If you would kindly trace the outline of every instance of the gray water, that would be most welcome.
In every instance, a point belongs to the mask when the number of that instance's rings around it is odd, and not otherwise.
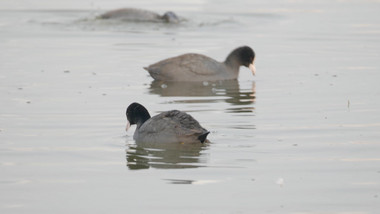
[[[380,212],[380,1],[234,1],[140,1],[130,3],[118,1],[37,1],[5,0],[0,3],[0,213],[284,213],[363,214]],[[142,67],[166,58],[190,52],[200,53],[222,61],[231,50],[242,45],[249,45],[256,51],[257,76],[252,76],[248,68],[242,67],[238,81],[210,82],[195,84],[156,83]],[[203,145],[136,145],[132,137],[134,129],[125,133],[125,108],[134,101],[144,104],[152,115],[168,110],[177,109],[188,112],[210,131],[210,143]],[[162,13],[170,9],[187,20],[178,25],[151,23],[129,23],[95,20],[96,15],[108,10],[127,6],[148,9]]]

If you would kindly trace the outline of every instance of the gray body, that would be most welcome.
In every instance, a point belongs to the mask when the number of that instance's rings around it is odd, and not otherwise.
[[[153,78],[157,80],[174,81],[208,81],[229,80],[238,78],[239,70],[240,65],[237,63],[227,64],[223,62],[219,62],[209,57],[200,54],[196,54],[190,53],[160,61],[145,68]]]
[[[153,143],[178,143],[176,142],[185,143],[199,143],[200,141],[198,137],[209,132],[200,125],[192,116],[183,112],[176,110],[172,110],[170,111],[164,112],[152,117],[140,125],[138,124],[133,137],[136,142]]]
[[[118,9],[107,12],[99,16],[99,18],[104,19],[118,19],[123,21],[140,22],[166,22],[175,23],[179,22],[179,20],[177,16],[172,12],[167,12],[163,15],[150,11],[146,10],[131,8],[121,8],[123,9]]]

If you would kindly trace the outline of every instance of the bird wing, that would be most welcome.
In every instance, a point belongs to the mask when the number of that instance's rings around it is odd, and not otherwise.
[[[155,133],[174,133],[179,136],[186,135],[191,135],[199,133],[200,134],[205,132],[206,130],[200,126],[200,124],[190,115],[180,111],[176,110],[170,110],[172,111],[167,111],[159,114],[146,121],[140,128],[139,132],[145,132],[150,134]]]
[[[164,60],[151,65],[145,69],[156,79],[170,80],[198,78],[202,78],[202,76],[212,76],[217,74],[225,69],[224,64],[206,56],[198,54],[186,54],[179,56],[175,57]]]
[[[179,64],[178,66],[184,69],[185,72],[190,72],[199,75],[215,75],[221,68],[221,63],[209,57],[203,55],[197,54],[187,54],[180,56]]]

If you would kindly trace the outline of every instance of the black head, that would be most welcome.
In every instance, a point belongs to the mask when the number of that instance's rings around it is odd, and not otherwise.
[[[255,52],[251,48],[247,46],[243,46],[238,48],[233,51],[234,52],[236,51],[237,56],[240,61],[241,65],[248,67],[251,63],[252,65],[255,58]]]
[[[246,46],[242,46],[242,47],[237,48],[231,52],[228,56],[225,61],[225,65],[226,64],[232,67],[233,67],[238,70],[238,67],[242,65],[248,67],[252,72],[254,76],[256,70],[254,64],[255,57],[255,53],[250,47]]]
[[[179,22],[179,18],[178,17],[174,12],[169,11],[165,13],[162,17],[162,19],[169,23],[177,23]]]
[[[226,63],[229,64],[233,63],[237,63],[244,66],[249,67],[249,66],[251,63],[252,65],[255,58],[255,53],[250,47],[246,46],[242,46],[235,49],[230,53],[226,59]]]
[[[133,103],[129,105],[126,111],[126,116],[130,124],[131,125],[136,124],[139,126],[143,124],[144,122],[150,118],[150,114],[149,113],[145,107],[138,103]]]

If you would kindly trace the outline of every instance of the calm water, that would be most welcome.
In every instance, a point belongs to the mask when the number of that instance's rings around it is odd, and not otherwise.
[[[174,4],[169,1],[137,1],[127,5],[120,1],[50,1],[40,0],[32,3],[19,0],[5,0],[0,3],[0,213],[243,213],[350,213],[361,214],[380,213],[380,1],[241,1],[178,1]],[[213,83],[183,84],[155,82],[142,67],[168,57],[190,52],[201,53],[222,61],[231,50],[242,45],[250,45],[256,52],[257,76],[253,77],[247,68],[241,68],[239,80]],[[132,139],[133,131],[125,132],[125,108],[134,101],[144,104],[153,115],[166,110],[177,109],[190,113],[205,127],[211,131],[209,145],[136,145]],[[105,10],[126,6],[149,9],[162,13],[170,9],[187,20],[179,25],[104,22],[93,18]]]

